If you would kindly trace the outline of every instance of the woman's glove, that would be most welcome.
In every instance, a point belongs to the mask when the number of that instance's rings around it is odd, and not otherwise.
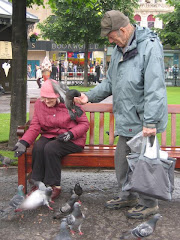
[[[14,147],[13,150],[14,152],[15,150],[14,157],[18,157],[22,155],[22,154],[26,152],[26,148],[25,144],[21,143],[23,142],[18,141]]]
[[[71,131],[67,131],[69,132],[66,132],[62,134],[61,134],[56,138],[60,141],[63,142],[67,142],[72,139],[73,139],[74,136],[72,132]]]

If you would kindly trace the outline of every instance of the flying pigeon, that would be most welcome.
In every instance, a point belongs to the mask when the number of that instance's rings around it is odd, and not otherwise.
[[[79,198],[78,195],[74,194],[72,194],[69,200],[60,208],[58,212],[55,213],[53,217],[54,219],[58,219],[68,215],[69,214],[73,211],[73,207],[75,202],[77,202]]]
[[[60,98],[61,102],[64,102],[66,107],[68,110],[70,116],[73,121],[74,119],[75,121],[76,117],[80,117],[83,113],[83,112],[79,106],[75,105],[74,101],[74,97],[78,97],[82,95],[81,94],[78,90],[74,90],[76,89],[69,90],[67,86],[61,83],[58,83],[58,84],[53,81],[52,80],[52,85],[55,92],[55,93],[60,95]]]
[[[29,210],[35,209],[39,207],[40,206],[46,205],[50,210],[54,210],[49,206],[49,201],[51,201],[52,189],[51,187],[47,187],[44,192],[44,189],[43,191],[39,189],[31,193],[32,194],[28,196],[19,207],[19,209],[16,209],[16,211]]]
[[[8,157],[4,156],[0,154],[0,160],[5,167],[7,167],[12,163],[16,160],[11,159]]]
[[[47,188],[43,182],[34,180],[35,179],[30,179],[30,181],[29,181],[32,185],[36,186],[39,190],[44,191],[46,191]]]
[[[58,235],[56,236],[54,240],[72,240],[71,236],[70,235],[68,228],[67,230],[68,225],[66,219],[67,218],[63,218],[60,225],[60,231]]]
[[[9,205],[8,207],[2,210],[0,210],[1,212],[1,217],[4,218],[10,214],[11,213],[15,212],[15,210],[19,208],[19,207],[22,203],[24,201],[25,197],[23,190],[24,186],[23,185],[19,185],[18,187],[18,191],[16,195],[15,194],[11,200],[10,199]]]
[[[79,183],[76,183],[74,188],[73,193],[74,193],[79,196],[81,196],[83,192],[83,190]]]
[[[68,215],[66,219],[67,223],[71,230],[71,233],[74,234],[76,230],[78,230],[80,235],[84,235],[83,234],[81,231],[81,226],[85,217],[83,213],[81,212],[80,208],[81,204],[79,202],[75,202],[74,204],[73,211],[70,215]]]
[[[122,236],[121,235],[120,239],[129,239],[131,237],[135,238],[139,240],[141,240],[141,238],[144,238],[149,236],[154,232],[156,225],[157,221],[162,217],[160,214],[155,214],[151,219],[145,222],[140,224],[136,227],[135,228],[128,231],[129,232],[124,232]]]

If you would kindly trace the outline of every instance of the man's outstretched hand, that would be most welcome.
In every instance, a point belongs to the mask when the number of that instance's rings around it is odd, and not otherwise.
[[[83,93],[80,94],[82,95],[78,97],[74,97],[74,102],[81,105],[86,104],[88,101],[88,97]]]

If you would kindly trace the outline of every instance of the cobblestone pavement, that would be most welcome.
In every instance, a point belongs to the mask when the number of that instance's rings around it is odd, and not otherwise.
[[[79,182],[83,188],[84,192],[81,197],[82,205],[82,210],[86,217],[86,218],[82,226],[83,235],[81,236],[77,234],[71,238],[75,240],[79,239],[82,240],[118,240],[122,232],[127,230],[140,223],[140,220],[131,220],[126,218],[127,208],[122,210],[109,210],[104,208],[104,203],[109,199],[117,195],[118,191],[116,181],[114,170],[72,169],[64,169],[62,172],[62,193],[59,199],[57,199],[52,207],[56,210],[70,197],[70,191],[73,187],[75,182]],[[53,240],[59,230],[60,220],[53,220],[53,211],[51,211],[46,207],[41,207],[37,209],[29,212],[19,213],[13,218],[8,220],[2,219],[0,221],[0,240],[23,240],[27,239],[32,240]],[[180,173],[176,173],[175,184],[175,189],[172,202],[159,201],[160,211],[163,217],[162,220],[158,222],[155,234],[146,239],[153,240],[180,240],[180,223],[179,219],[180,211]],[[0,168],[0,209],[7,206],[9,199],[16,193],[17,183],[17,168],[10,168],[6,170],[5,168]]]

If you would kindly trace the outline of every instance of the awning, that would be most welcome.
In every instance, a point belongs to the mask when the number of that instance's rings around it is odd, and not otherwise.
[[[12,3],[9,2],[4,0],[0,0],[0,25],[5,25],[11,23],[12,23]],[[28,23],[35,23],[39,21],[38,17],[34,15],[27,12],[26,14],[26,18]]]

